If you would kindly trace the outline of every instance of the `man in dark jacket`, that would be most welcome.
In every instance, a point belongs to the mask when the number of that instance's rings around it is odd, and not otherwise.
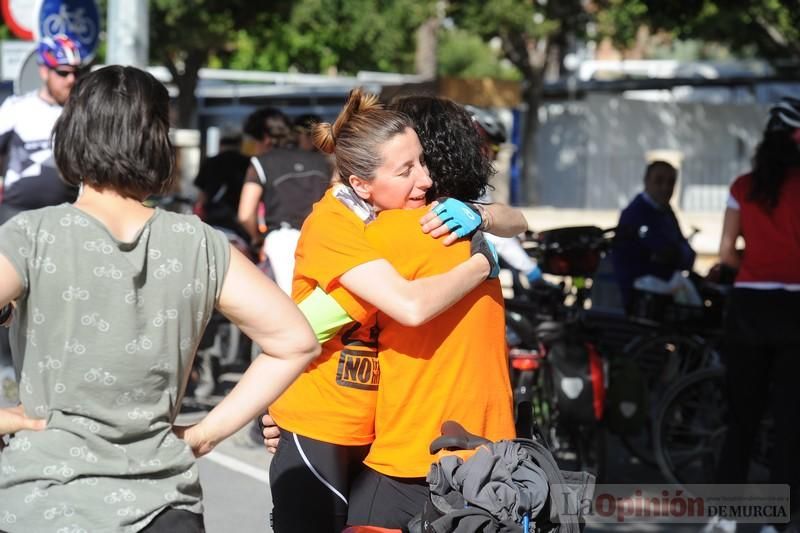
[[[667,281],[677,270],[688,270],[692,268],[696,254],[682,233],[674,213],[669,204],[677,179],[677,170],[670,164],[664,161],[654,161],[647,166],[644,179],[644,191],[638,194],[622,212],[619,221],[613,255],[615,273],[626,305],[630,303],[634,281],[641,276],[652,275]]]

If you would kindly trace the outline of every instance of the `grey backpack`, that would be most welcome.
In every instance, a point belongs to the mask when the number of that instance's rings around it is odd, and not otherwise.
[[[442,496],[440,490],[433,491],[422,512],[412,519],[407,528],[410,533],[469,533],[473,532],[520,533],[544,532],[579,533],[585,525],[583,511],[594,496],[595,476],[586,472],[574,472],[561,470],[548,447],[538,440],[530,439],[516,439],[509,442],[517,446],[530,459],[546,481],[546,498],[543,506],[539,506],[535,516],[528,515],[525,519],[496,516],[485,507],[468,503],[456,489]],[[430,448],[432,455],[443,449],[454,450],[472,449],[482,446],[496,446],[486,439],[468,433],[460,424],[449,420],[442,425],[442,436],[433,441]],[[454,457],[445,457],[431,467],[428,480],[433,486],[433,477],[441,478],[440,469],[444,460],[448,460],[451,467]]]

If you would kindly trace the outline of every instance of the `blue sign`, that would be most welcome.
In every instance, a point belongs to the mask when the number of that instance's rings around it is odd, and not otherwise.
[[[95,55],[98,46],[100,25],[99,11],[95,0],[43,0],[39,11],[38,32],[39,38],[64,34],[78,41],[81,47],[82,57],[85,63]]]

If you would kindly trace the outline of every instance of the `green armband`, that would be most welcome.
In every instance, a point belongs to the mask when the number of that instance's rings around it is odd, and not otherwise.
[[[319,343],[323,343],[334,337],[341,327],[349,323],[353,322],[353,320],[338,302],[319,287],[317,287],[311,294],[297,305],[310,324],[314,332]]]

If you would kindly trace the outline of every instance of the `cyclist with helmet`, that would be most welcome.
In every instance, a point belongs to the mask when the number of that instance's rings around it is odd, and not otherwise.
[[[722,352],[727,370],[727,391],[729,406],[728,428],[720,456],[717,479],[721,483],[746,483],[748,466],[761,419],[767,409],[772,413],[774,444],[770,461],[770,483],[790,485],[790,503],[796,527],[800,519],[800,459],[797,453],[800,448],[800,397],[797,393],[797,379],[800,374],[800,282],[800,99],[786,98],[773,107],[762,140],[756,151],[751,172],[737,178],[732,184],[724,219],[720,250],[720,263],[738,269],[728,308]],[[736,248],[736,241],[741,235],[746,247],[741,255]]]
[[[43,38],[38,47],[39,73],[43,83],[39,89],[20,96],[9,97],[0,108],[0,151],[8,157],[0,215],[0,224],[17,212],[72,201],[76,198],[77,191],[61,181],[51,155],[50,137],[54,123],[59,116],[80,71],[84,55],[78,41],[64,35]]]
[[[0,192],[0,226],[18,212],[73,201],[77,198],[77,189],[69,186],[60,179],[51,153],[51,133],[74,84],[86,55],[78,40],[65,35],[42,38],[38,46],[39,73],[42,81],[42,87],[26,94],[7,98],[0,107],[0,154],[5,160],[5,175]],[[14,400],[13,373],[10,368],[11,358],[7,330],[0,327],[0,403]]]
[[[526,252],[517,237],[500,237],[487,233],[487,238],[495,247],[500,257],[514,269],[524,274],[530,283],[538,281],[542,278],[542,273],[536,262]],[[507,136],[505,127],[494,114],[487,110],[470,105],[463,106],[470,115],[484,142],[484,150],[492,161],[496,160],[502,144],[506,143]],[[488,190],[483,200],[491,202]]]

